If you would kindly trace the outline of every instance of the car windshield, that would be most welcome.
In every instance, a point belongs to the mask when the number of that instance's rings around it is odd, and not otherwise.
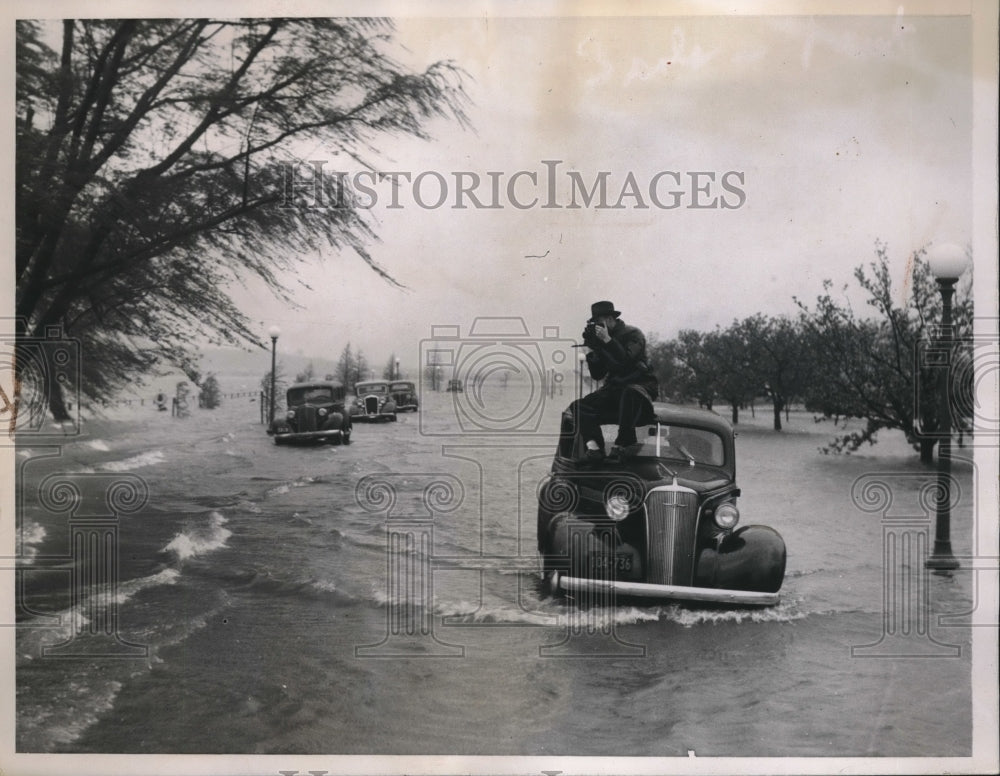
[[[289,389],[288,394],[288,405],[297,405],[309,403],[321,403],[330,402],[335,399],[333,387],[328,386],[309,386],[311,387],[295,388]]]
[[[391,389],[394,391],[412,391],[414,387],[412,383],[406,382],[398,382],[392,384]]]
[[[364,394],[385,394],[389,387],[383,383],[368,383],[370,384],[360,383],[356,385],[356,390],[359,395]]]
[[[637,439],[641,446],[638,456],[659,458],[720,467],[725,465],[725,447],[722,437],[714,431],[694,427],[657,423],[636,428]],[[617,431],[617,426],[604,427],[605,439],[613,439]]]

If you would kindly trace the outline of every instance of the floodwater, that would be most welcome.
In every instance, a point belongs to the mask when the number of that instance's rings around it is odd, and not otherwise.
[[[522,411],[526,396],[498,385],[477,394],[424,393],[421,413],[400,415],[397,423],[356,425],[351,446],[277,447],[263,431],[256,404],[243,397],[180,419],[144,406],[117,411],[111,419],[88,421],[79,436],[46,437],[18,447],[20,593],[18,598],[16,745],[18,752],[696,756],[970,756],[972,743],[970,612],[976,608],[973,572],[927,575],[920,557],[934,526],[923,492],[934,475],[894,436],[851,457],[819,453],[832,429],[794,412],[782,433],[769,430],[769,408],[742,419],[737,444],[742,524],[763,523],[778,529],[789,547],[781,604],[767,609],[706,608],[660,603],[583,610],[542,596],[535,569],[535,493],[550,464],[559,412],[570,397],[543,397],[536,414]],[[961,491],[951,517],[955,554],[973,554],[973,465],[958,460],[953,472]],[[97,494],[74,513],[60,497],[60,479]],[[118,578],[113,596],[95,592],[116,563]],[[73,540],[99,524],[107,543]],[[127,483],[111,509],[101,498],[117,482]],[[99,639],[88,630],[96,616],[111,624]],[[516,432],[493,433],[505,423]]]

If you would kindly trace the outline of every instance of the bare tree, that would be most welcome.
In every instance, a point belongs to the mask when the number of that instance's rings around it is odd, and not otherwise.
[[[866,420],[863,430],[842,433],[826,448],[832,451],[854,451],[865,443],[873,444],[880,429],[900,429],[925,463],[932,462],[937,439],[939,398],[938,375],[940,367],[921,357],[921,348],[933,342],[933,326],[941,320],[940,296],[921,250],[913,253],[910,293],[902,300],[892,287],[886,245],[876,244],[876,260],[855,270],[855,277],[866,296],[865,302],[876,314],[866,317],[856,313],[849,303],[834,298],[829,280],[813,309],[799,302],[813,368],[806,399],[808,408],[828,418],[857,418]],[[948,363],[955,365],[967,360],[973,313],[970,271],[956,295],[955,312],[956,340]],[[962,432],[969,419],[957,416],[955,431]],[[956,407],[972,407],[970,400],[955,402]],[[972,384],[960,384],[956,389],[972,392]],[[971,369],[962,374],[971,378]]]

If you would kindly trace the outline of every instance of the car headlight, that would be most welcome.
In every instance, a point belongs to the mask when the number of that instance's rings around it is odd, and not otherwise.
[[[735,504],[726,501],[715,510],[714,517],[715,522],[720,528],[729,529],[735,527],[739,520],[739,511]]]
[[[325,417],[328,413],[327,409],[325,408],[320,408],[318,411],[318,415],[321,417]]]
[[[286,418],[289,420],[293,420],[295,417],[295,411],[293,410],[288,410],[286,414]]]
[[[605,504],[606,515],[614,521],[620,521],[629,515],[629,504],[627,499],[624,495],[618,494],[614,494],[608,498]]]

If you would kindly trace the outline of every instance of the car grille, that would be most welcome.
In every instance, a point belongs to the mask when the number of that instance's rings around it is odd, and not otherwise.
[[[379,409],[379,398],[372,396],[365,398],[365,409],[366,413],[371,414],[377,414]]]
[[[647,583],[658,584],[690,585],[693,577],[697,518],[697,494],[693,490],[676,485],[655,488],[646,497]]]
[[[318,429],[318,421],[317,408],[310,406],[304,406],[296,410],[295,421],[296,419],[297,430],[301,432],[314,431]]]

